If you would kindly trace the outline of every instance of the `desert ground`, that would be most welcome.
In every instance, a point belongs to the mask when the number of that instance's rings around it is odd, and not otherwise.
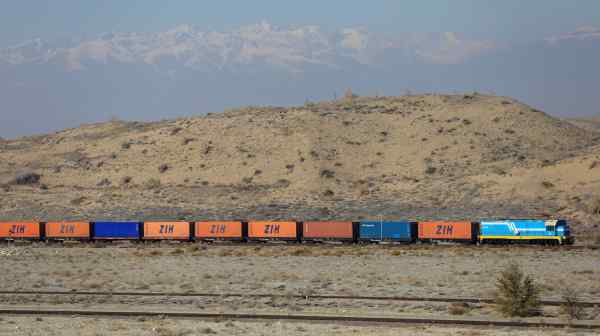
[[[113,320],[89,319],[77,317],[69,318],[32,318],[11,317],[0,320],[0,335],[24,335],[73,336],[77,335],[88,336],[113,335],[120,336],[174,336],[197,335],[310,335],[350,335],[417,336],[431,335],[436,336],[448,336],[452,335],[467,336],[482,336],[491,334],[501,336],[551,336],[574,335],[580,336],[597,335],[597,333],[566,329],[550,330],[521,330],[512,328],[492,329],[484,327],[473,328],[417,326],[406,326],[392,327],[388,326],[374,327],[348,326],[325,324],[285,323],[275,322],[248,322],[224,321],[216,322],[194,321],[173,321],[161,319],[136,320]],[[49,325],[53,327],[50,329],[44,328]]]
[[[460,317],[504,319],[491,304],[470,304],[456,309],[455,304],[432,302],[315,299],[310,296],[324,295],[455,297],[493,297],[496,279],[508,262],[515,261],[541,286],[543,299],[561,299],[563,288],[570,286],[576,289],[582,300],[597,301],[600,296],[600,249],[590,249],[562,251],[556,248],[448,246],[218,246],[202,244],[185,244],[178,246],[94,247],[90,245],[71,247],[5,246],[0,270],[4,290],[104,291],[121,292],[193,292],[223,294],[246,294],[239,297],[156,297],[100,296],[2,295],[2,307],[50,306],[68,308],[137,309],[231,313],[290,313],[383,316]],[[319,334],[326,330],[335,333],[377,334],[379,329],[357,326],[338,326],[290,322],[255,323],[249,322],[212,323],[193,321],[163,321],[155,319],[124,321],[109,325],[102,319],[80,317],[76,322],[94,327],[102,334],[128,334],[134,326],[150,334],[157,328],[166,335],[195,334],[206,328],[225,334],[243,333],[246,327],[251,334],[266,334],[281,327],[291,334]],[[461,333],[465,335],[478,335],[480,331],[467,328],[436,328],[409,326],[384,331],[391,335],[416,333],[430,335]],[[1,330],[19,327],[22,334],[28,334],[35,324],[22,324],[26,317],[6,317],[0,322]],[[568,319],[558,307],[546,306],[540,316],[528,318],[533,321]],[[42,317],[52,330],[59,332],[66,319]],[[600,322],[600,307],[585,309],[585,320]],[[252,298],[248,294],[270,294],[264,298]],[[534,335],[536,331],[519,331],[526,335]]]

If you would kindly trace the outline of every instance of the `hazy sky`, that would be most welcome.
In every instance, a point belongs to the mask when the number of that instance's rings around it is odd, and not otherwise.
[[[576,27],[587,25],[600,26],[600,0],[424,0],[414,1],[392,0],[369,1],[359,0],[314,0],[292,1],[270,0],[237,1],[229,0],[210,1],[190,0],[171,1],[157,0],[61,0],[55,1],[39,0],[5,1],[0,12],[0,45],[6,46],[37,37],[47,38],[94,35],[109,31],[160,31],[185,22],[219,30],[266,20],[277,25],[304,24],[316,24],[326,27],[365,25],[371,30],[393,33],[398,32],[437,32],[446,31],[459,32],[475,37],[482,36],[497,40],[515,42],[542,38],[546,36],[572,30]]]

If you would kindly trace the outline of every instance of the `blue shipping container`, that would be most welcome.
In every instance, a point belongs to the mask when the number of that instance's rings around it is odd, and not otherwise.
[[[553,239],[561,242],[569,238],[569,230],[565,220],[541,220],[515,219],[513,220],[484,220],[480,222],[480,240],[492,239],[529,240],[546,240]]]
[[[140,230],[141,222],[93,222],[93,239],[140,239]]]
[[[408,242],[413,241],[416,237],[416,224],[408,221],[361,221],[359,225],[359,239],[365,241],[383,241],[387,240],[392,241],[403,241]]]

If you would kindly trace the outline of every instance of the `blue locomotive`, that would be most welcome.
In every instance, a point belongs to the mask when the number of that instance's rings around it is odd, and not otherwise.
[[[569,244],[573,243],[573,238],[571,235],[569,227],[565,220],[546,220],[524,219],[510,219],[506,220],[480,220],[479,243],[492,242],[499,242],[503,243],[521,241],[557,244]]]

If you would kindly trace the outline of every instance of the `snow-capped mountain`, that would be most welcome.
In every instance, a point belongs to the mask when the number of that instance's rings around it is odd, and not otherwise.
[[[457,63],[469,57],[494,49],[492,42],[463,40],[453,33],[429,34],[407,34],[390,38],[372,33],[363,28],[346,28],[333,32],[325,32],[318,26],[303,26],[284,28],[274,27],[267,22],[254,25],[246,26],[228,32],[204,31],[190,25],[182,25],[168,31],[155,33],[107,33],[96,38],[82,41],[65,46],[59,46],[37,39],[15,46],[0,50],[0,60],[11,65],[50,63],[60,64],[70,71],[84,70],[89,62],[104,64],[111,62],[126,63],[137,63],[158,66],[175,63],[189,68],[208,71],[236,68],[258,62],[300,73],[307,64],[335,68],[345,61],[368,65],[376,64],[378,58],[388,51],[398,51],[405,57],[413,57],[434,63]]]
[[[479,91],[515,97],[550,113],[600,113],[596,89],[600,84],[600,68],[596,63],[600,56],[600,28],[588,27],[519,45],[499,45],[491,41],[470,39],[454,32],[432,33],[410,33],[387,35],[373,32],[364,27],[343,28],[331,31],[313,25],[278,27],[263,22],[226,31],[205,30],[191,25],[182,25],[170,30],[156,33],[108,33],[92,38],[75,37],[49,41],[36,39],[0,50],[0,136],[7,138],[19,135],[44,132],[117,117],[136,120],[151,120],[217,111],[232,107],[248,105],[287,105],[339,97],[347,87],[360,94],[398,95],[407,92],[442,92]]]

